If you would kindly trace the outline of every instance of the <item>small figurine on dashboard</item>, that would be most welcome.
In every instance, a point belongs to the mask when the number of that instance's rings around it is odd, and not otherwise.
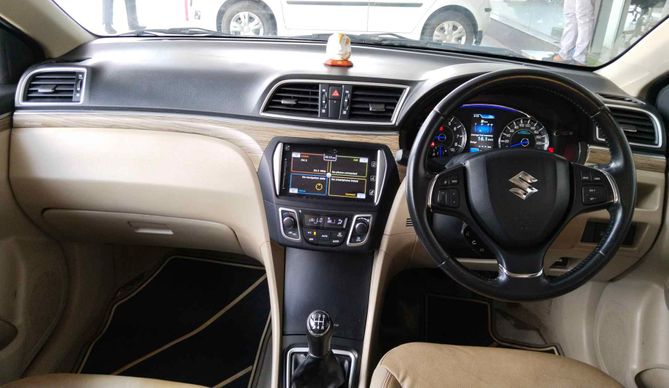
[[[328,57],[327,61],[325,63],[326,66],[343,67],[352,67],[353,63],[349,59],[351,55],[351,39],[345,33],[334,33],[328,39],[326,47],[326,53]]]

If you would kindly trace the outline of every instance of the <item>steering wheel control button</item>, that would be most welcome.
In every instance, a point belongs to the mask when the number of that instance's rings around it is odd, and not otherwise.
[[[447,199],[446,201],[447,195],[447,191],[445,190],[439,190],[437,194],[437,202],[436,200],[437,205],[442,206],[446,206],[447,204]]]
[[[283,236],[288,239],[293,240],[299,241],[301,239],[300,235],[298,219],[297,213],[295,210],[282,208],[279,211],[281,225],[281,231]]]
[[[350,246],[356,246],[365,244],[367,241],[370,233],[371,227],[371,216],[367,215],[356,215],[353,219],[351,230],[349,235],[347,244]]]
[[[591,181],[594,183],[600,183],[604,182],[606,178],[605,177],[603,173],[599,171],[594,170],[592,171],[591,172]]]
[[[458,208],[460,204],[460,198],[459,193],[457,189],[448,189],[447,192],[446,206],[452,208]]]
[[[582,197],[582,201],[584,205],[593,205],[603,203],[607,201],[607,196],[605,188],[602,186],[588,185],[583,187]]]
[[[591,170],[585,170],[585,169],[580,171],[580,178],[581,182],[586,183],[588,183],[592,181],[592,177],[590,171]]]

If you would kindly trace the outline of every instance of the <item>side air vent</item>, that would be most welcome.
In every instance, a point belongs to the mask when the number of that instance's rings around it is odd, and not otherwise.
[[[406,227],[409,228],[413,228],[413,222],[411,218],[407,218],[405,224]]]
[[[660,148],[662,145],[662,140],[660,134],[660,124],[658,119],[648,111],[630,107],[609,106],[614,118],[625,133],[629,143],[633,145],[654,148]],[[598,140],[605,141],[604,135],[597,129],[597,136]]]
[[[48,69],[40,69],[29,74],[24,87],[19,89],[22,94],[20,100],[21,104],[74,104],[82,102],[86,71],[83,69],[68,69],[50,68]]]
[[[393,121],[394,115],[397,109],[405,89],[403,88],[375,86],[361,85],[354,85],[352,90],[350,114],[349,119],[359,121],[368,121],[390,123]]]
[[[317,118],[319,115],[319,83],[285,83],[276,88],[266,103],[263,112],[281,115],[302,117]]]

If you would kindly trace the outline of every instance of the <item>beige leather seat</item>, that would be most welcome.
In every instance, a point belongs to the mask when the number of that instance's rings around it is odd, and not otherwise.
[[[496,348],[455,346],[423,343],[411,343],[397,347],[386,354],[379,363],[372,377],[371,388],[406,388],[493,387],[497,388],[510,387],[590,387],[622,387],[619,383],[598,369],[577,361],[563,357],[537,352]]]
[[[70,388],[107,388],[111,387],[132,388],[147,388],[151,387],[162,388],[188,388],[201,387],[195,385],[152,379],[121,376],[103,375],[73,374],[50,374],[44,375],[29,377],[1,386],[4,388],[24,388],[47,387]]]

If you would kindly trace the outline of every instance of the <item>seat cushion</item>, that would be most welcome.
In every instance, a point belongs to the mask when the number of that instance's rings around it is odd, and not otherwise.
[[[121,376],[84,374],[49,374],[29,377],[4,385],[3,388],[21,388],[44,387],[75,388],[105,388],[110,387],[133,388],[146,388],[150,387],[167,388],[191,388],[199,386],[189,384],[159,380],[152,379]]]
[[[471,387],[481,387],[570,387],[622,387],[619,383],[598,369],[583,363],[564,357],[538,352],[496,348],[456,346],[424,343],[411,343],[397,347],[386,354],[379,363],[372,377],[371,388]]]

